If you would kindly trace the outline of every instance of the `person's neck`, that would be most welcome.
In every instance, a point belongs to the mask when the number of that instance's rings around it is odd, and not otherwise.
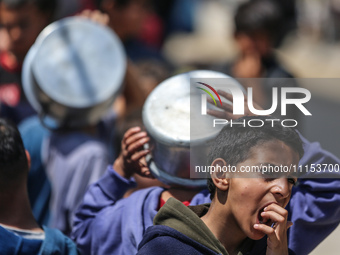
[[[235,225],[235,221],[232,216],[227,213],[223,209],[221,204],[218,205],[213,201],[210,206],[209,210],[201,219],[207,226],[210,230],[226,249],[229,255],[237,254],[242,242],[246,239],[246,235],[240,231],[239,232],[239,227]]]
[[[34,230],[38,231],[42,229],[37,223],[32,213],[28,197],[27,192],[22,191],[10,192],[12,193],[2,194],[0,192],[0,224],[21,229]]]

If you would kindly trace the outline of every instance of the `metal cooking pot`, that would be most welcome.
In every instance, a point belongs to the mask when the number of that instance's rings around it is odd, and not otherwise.
[[[190,179],[190,166],[197,164],[206,164],[206,162],[200,162],[200,156],[195,158],[196,152],[204,151],[208,151],[208,143],[214,139],[221,129],[207,127],[207,123],[212,123],[213,117],[208,115],[204,116],[200,115],[200,111],[193,111],[193,109],[200,109],[202,91],[190,85],[190,78],[229,78],[235,84],[244,90],[242,86],[234,79],[222,73],[212,71],[198,70],[174,76],[164,81],[153,90],[148,97],[143,107],[143,122],[148,133],[151,138],[151,143],[153,147],[152,154],[147,156],[147,160],[150,170],[154,176],[163,182],[170,185],[179,185],[194,188],[206,186],[206,179]],[[191,121],[197,123],[190,126]]]
[[[23,86],[26,96],[31,104],[40,116],[47,116],[53,119],[58,127],[80,127],[96,123],[107,111],[112,104],[116,95],[120,92],[126,69],[126,58],[122,44],[117,36],[108,28],[81,17],[73,17],[60,20],[49,25],[41,32],[36,41],[29,51],[24,61],[23,68]]]

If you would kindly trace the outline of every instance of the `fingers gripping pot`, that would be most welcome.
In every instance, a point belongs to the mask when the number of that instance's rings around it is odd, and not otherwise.
[[[150,170],[155,177],[167,184],[184,186],[188,188],[197,188],[206,186],[206,179],[199,179],[193,176],[195,165],[207,165],[205,158],[200,157],[201,154],[207,154],[209,144],[216,136],[219,132],[221,128],[210,128],[213,117],[209,115],[202,116],[200,111],[201,107],[201,96],[204,92],[196,88],[197,83],[194,81],[201,79],[209,80],[213,87],[216,82],[220,84],[224,82],[228,79],[244,90],[240,84],[230,77],[219,72],[199,70],[174,76],[164,81],[155,88],[148,97],[143,107],[143,120],[146,130],[151,138],[152,154],[147,156],[147,159]],[[216,78],[225,78],[223,79],[214,79]]]
[[[23,68],[23,85],[24,91],[30,103],[40,115],[43,122],[46,116],[53,120],[55,127],[79,127],[94,124],[104,115],[112,104],[116,95],[120,92],[126,69],[126,59],[123,47],[118,37],[108,28],[81,17],[73,17],[60,20],[49,25],[40,33],[36,41],[29,51],[24,61]]]

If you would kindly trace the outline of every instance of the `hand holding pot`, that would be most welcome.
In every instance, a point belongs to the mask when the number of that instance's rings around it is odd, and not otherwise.
[[[121,152],[118,158],[114,161],[113,167],[118,174],[125,178],[129,178],[136,173],[144,177],[148,177],[153,178],[148,167],[145,160],[145,156],[151,151],[142,147],[149,142],[150,138],[148,137],[146,132],[141,131],[141,127],[134,127],[127,130],[122,140],[121,145]]]

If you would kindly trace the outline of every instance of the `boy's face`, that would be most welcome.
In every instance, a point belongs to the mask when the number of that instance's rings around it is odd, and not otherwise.
[[[262,238],[265,234],[253,228],[254,224],[262,223],[269,226],[276,220],[268,218],[262,218],[261,213],[265,207],[270,206],[271,210],[276,211],[275,208],[280,207],[284,208],[288,203],[291,195],[292,188],[297,178],[291,177],[289,173],[284,173],[285,177],[277,178],[265,178],[271,176],[263,176],[262,173],[257,173],[258,178],[233,178],[229,179],[229,184],[226,204],[227,216],[230,220],[233,230],[245,235],[252,239],[257,240]],[[251,149],[249,158],[241,163],[237,164],[237,169],[246,166],[259,166],[264,165],[281,166],[286,166],[297,165],[299,161],[299,154],[293,150],[283,142],[278,140],[272,140],[256,146]]]
[[[29,49],[33,44],[38,35],[44,27],[48,25],[49,21],[49,15],[42,12],[35,6],[31,4],[27,4],[19,8],[13,9],[9,9],[4,3],[0,3],[0,22],[4,29],[7,35],[9,41],[7,50],[13,54],[19,62],[22,62],[25,56]]]
[[[259,33],[251,34],[239,33],[235,35],[235,39],[237,46],[238,44],[239,49],[242,54],[252,54],[256,53],[257,54],[261,57],[265,57],[269,55],[271,52],[273,48],[270,38],[265,33],[257,32]]]

